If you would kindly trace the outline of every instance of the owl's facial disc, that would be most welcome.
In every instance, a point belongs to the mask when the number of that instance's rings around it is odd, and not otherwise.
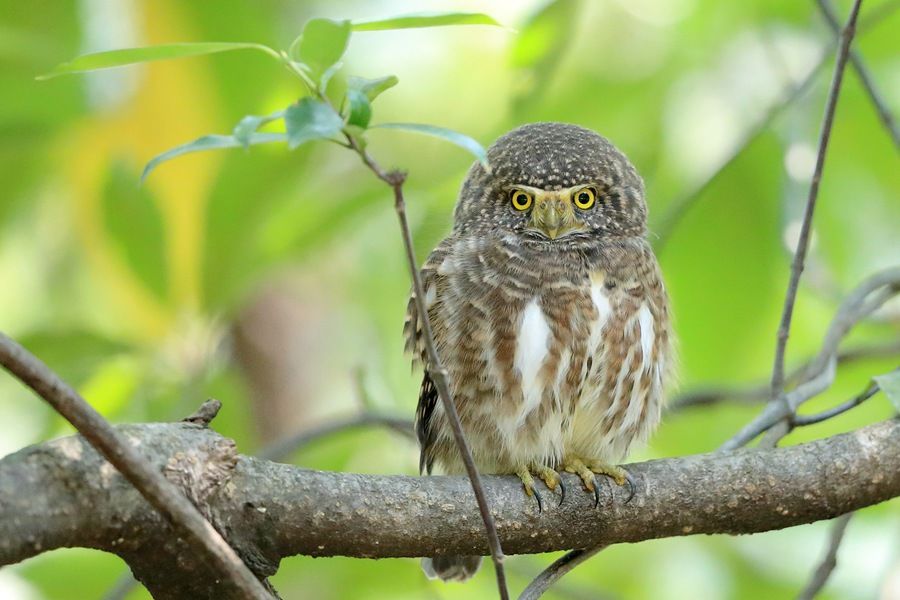
[[[517,211],[530,210],[525,231],[553,240],[575,233],[588,231],[589,227],[579,218],[578,210],[589,210],[593,206],[594,192],[581,186],[560,190],[546,190],[525,186],[515,187],[511,194],[513,206]],[[527,194],[531,201],[523,202],[523,194]],[[590,203],[585,202],[590,197]],[[576,211],[576,204],[580,207]]]

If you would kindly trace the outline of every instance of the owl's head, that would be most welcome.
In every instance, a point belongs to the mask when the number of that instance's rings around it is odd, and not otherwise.
[[[472,233],[484,234],[512,232],[526,240],[554,246],[579,246],[601,237],[639,236],[644,234],[647,214],[642,180],[627,158],[607,140],[594,132],[575,125],[552,122],[542,122],[522,126],[502,136],[488,150],[489,172],[477,163],[471,169],[461,190],[455,213],[455,231],[463,234]]]

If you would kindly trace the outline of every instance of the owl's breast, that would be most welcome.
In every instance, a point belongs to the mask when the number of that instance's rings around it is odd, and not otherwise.
[[[469,421],[471,428],[499,439],[507,456],[534,451],[554,457],[562,451],[562,430],[567,413],[566,406],[573,402],[585,372],[589,339],[601,313],[608,305],[600,288],[592,291],[589,277],[567,264],[530,256],[525,249],[509,245],[460,240],[437,268],[436,287],[426,293],[439,352],[449,372],[462,419]]]

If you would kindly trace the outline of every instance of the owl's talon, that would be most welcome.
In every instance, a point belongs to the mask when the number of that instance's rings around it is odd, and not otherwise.
[[[564,459],[563,469],[568,472],[578,474],[582,480],[587,491],[593,492],[595,500],[595,507],[599,506],[599,492],[595,474],[602,474],[611,478],[617,485],[622,486],[628,484],[628,497],[625,501],[626,505],[634,496],[637,488],[636,481],[630,473],[622,467],[614,465],[609,465],[599,461],[586,461],[574,456]]]
[[[516,474],[520,479],[522,481],[525,492],[528,497],[535,497],[538,505],[539,514],[543,511],[543,505],[541,497],[539,493],[534,486],[534,479],[530,471],[527,467],[523,467],[516,470]]]
[[[559,502],[557,506],[561,507],[565,499],[566,495],[566,487],[564,483],[560,477],[559,485],[560,489],[560,498]]]
[[[534,475],[541,480],[551,492],[555,492],[556,488],[559,487],[561,496],[560,505],[565,497],[565,488],[559,473],[553,469],[545,465],[539,464],[530,464],[532,465],[520,467],[516,471],[516,475],[522,480],[525,491],[528,496],[534,496],[538,504],[539,512],[543,512],[543,499],[539,492],[535,487]]]
[[[634,478],[627,470],[623,469],[625,476],[626,482],[628,485],[629,494],[624,503],[624,504],[628,504],[633,498],[636,492],[637,486],[636,480]]]

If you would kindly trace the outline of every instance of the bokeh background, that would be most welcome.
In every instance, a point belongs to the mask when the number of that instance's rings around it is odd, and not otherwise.
[[[263,54],[234,52],[35,82],[34,76],[81,52],[176,41],[255,41],[286,48],[308,17],[372,18],[423,10],[477,10],[489,13],[509,28],[476,26],[355,34],[339,77],[397,75],[401,83],[377,100],[373,122],[414,121],[454,128],[487,143],[524,121],[563,120],[596,129],[627,153],[646,179],[653,232],[662,229],[668,211],[726,162],[774,105],[815,66],[834,40],[812,0],[733,2],[711,0],[343,1],[9,0],[0,4],[0,325],[48,362],[112,421],[174,420],[188,414],[208,396],[225,403],[214,425],[248,454],[282,436],[363,410],[411,417],[419,381],[402,352],[401,327],[409,283],[389,191],[341,147],[319,142],[292,152],[278,145],[191,155],[163,165],[140,187],[139,170],[154,154],[207,133],[227,133],[242,116],[281,109],[302,93],[297,81]],[[807,91],[784,111],[696,199],[659,252],[680,336],[680,393],[716,386],[749,386],[767,379],[793,242],[809,184],[831,60]],[[900,162],[855,75],[847,73],[816,217],[811,259],[800,293],[787,359],[796,366],[815,351],[839,298],[869,273],[900,262]],[[829,526],[818,524],[753,536],[688,537],[612,547],[566,578],[548,598],[787,598],[800,590],[822,554]],[[273,582],[285,598],[493,598],[495,585],[490,567],[465,586],[426,581],[415,560],[286,559]],[[472,158],[458,148],[429,138],[385,130],[371,133],[371,151],[383,165],[409,169],[408,206],[420,261],[448,230],[455,195]],[[826,599],[900,598],[900,516],[896,500],[861,512],[850,525]],[[0,571],[0,598],[29,599],[101,598],[126,569],[117,557],[83,549],[58,550]],[[416,473],[417,451],[412,441],[389,430],[352,430],[303,448],[290,461],[312,468],[377,473]],[[758,412],[758,405],[728,402],[671,413],[639,459],[712,451]],[[900,113],[900,11],[895,0],[866,0],[857,44],[893,112]],[[0,455],[71,431],[69,426],[10,377],[0,375]],[[897,354],[842,366],[836,385],[806,410],[829,406],[860,392],[870,377],[896,367]],[[837,419],[793,433],[785,444],[822,437],[890,417],[895,411],[882,395]],[[854,332],[849,347],[898,340],[900,325],[896,303]],[[508,562],[513,591],[520,589],[554,556],[514,556]],[[138,588],[128,598],[149,597]]]

